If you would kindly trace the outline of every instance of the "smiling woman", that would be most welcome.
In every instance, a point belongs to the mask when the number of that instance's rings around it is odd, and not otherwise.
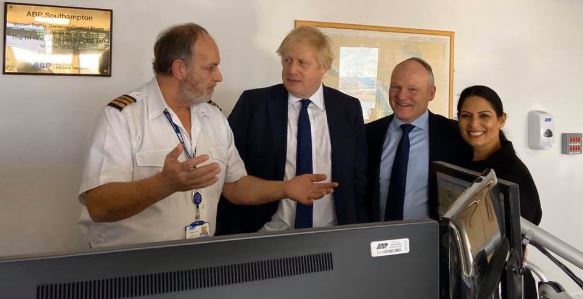
[[[498,95],[491,89],[485,86],[473,86],[463,91],[458,104],[458,115],[460,128],[460,132],[465,141],[471,145],[474,150],[473,160],[484,160],[501,148],[501,143],[500,138],[505,139],[501,130],[505,123],[506,119],[506,115],[503,111],[502,103]]]
[[[506,118],[501,99],[495,91],[488,87],[479,85],[469,87],[463,90],[458,101],[457,111],[459,119],[460,132],[463,138],[473,149],[473,159],[462,166],[470,169],[481,172],[489,168],[494,170],[497,177],[519,185],[519,192],[521,216],[531,222],[538,225],[541,221],[542,213],[538,192],[529,170],[516,154],[511,142],[507,139],[502,131]],[[532,275],[528,272],[524,277],[524,298],[536,298],[536,289]]]
[[[460,132],[465,141],[473,147],[473,159],[465,164],[466,168],[482,171],[488,168],[494,169],[498,178],[516,183],[520,186],[521,216],[536,224],[540,223],[542,215],[538,192],[529,170],[516,154],[512,144],[506,137],[502,131],[506,118],[501,99],[495,91],[488,87],[479,85],[466,88],[461,94],[457,108],[458,112]]]

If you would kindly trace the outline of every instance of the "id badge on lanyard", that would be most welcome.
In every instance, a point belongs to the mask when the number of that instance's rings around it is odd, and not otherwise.
[[[202,202],[202,197],[201,193],[197,191],[193,191],[193,195],[192,200],[196,210],[195,215],[195,221],[185,227],[185,238],[190,239],[202,237],[206,237],[210,236],[209,227],[209,222],[200,219],[200,205]]]
[[[185,227],[185,235],[186,239],[190,239],[202,237],[206,237],[210,236],[209,222],[200,219],[200,206],[202,202],[202,195],[198,190],[193,190],[192,201],[195,207],[195,221]],[[182,134],[179,127],[173,121],[168,109],[164,109],[164,114],[169,122],[176,135],[183,147],[185,153],[188,159],[192,159],[196,154],[196,148],[192,156],[189,152]]]

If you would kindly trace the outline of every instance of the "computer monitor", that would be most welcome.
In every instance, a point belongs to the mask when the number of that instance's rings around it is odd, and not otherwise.
[[[505,275],[502,276],[502,290],[503,298],[521,298],[522,290],[522,277],[519,271],[522,259],[520,223],[519,188],[517,184],[503,180],[497,178],[497,185],[491,189],[491,198],[495,208],[500,231],[500,237],[508,240],[510,251],[504,270]],[[436,173],[440,216],[446,215],[456,200],[480,178],[482,174],[443,162],[434,162],[434,168]],[[442,242],[442,267],[452,267],[453,262],[449,250],[446,239],[452,237],[448,235]],[[449,280],[449,290],[454,292],[456,287],[451,275],[445,276],[442,271],[442,284]],[[442,226],[442,235],[448,228]],[[454,270],[448,273],[456,275]]]
[[[388,222],[292,231],[280,233],[252,234],[158,243],[134,247],[115,247],[52,255],[6,258],[0,261],[0,293],[2,298],[40,299],[87,298],[318,298],[438,298],[438,222],[426,221]]]

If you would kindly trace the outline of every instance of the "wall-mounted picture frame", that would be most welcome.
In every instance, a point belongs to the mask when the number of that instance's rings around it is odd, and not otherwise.
[[[113,11],[108,9],[41,5],[34,4],[5,2],[4,31],[3,74],[30,75],[94,76],[110,77],[112,63],[112,27]]]
[[[429,108],[432,112],[453,118],[453,108],[454,32],[447,31],[363,25],[296,20],[295,27],[306,26],[316,27],[332,39],[333,45],[334,61],[332,67],[324,77],[324,84],[342,91],[357,98],[361,101],[365,122],[369,122],[383,117],[392,113],[388,100],[388,94],[390,78],[394,66],[405,59],[412,57],[419,57],[425,60],[432,66],[435,78],[436,94],[434,100],[430,102]]]

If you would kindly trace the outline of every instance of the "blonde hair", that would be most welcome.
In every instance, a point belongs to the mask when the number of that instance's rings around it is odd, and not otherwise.
[[[317,58],[319,63],[329,69],[332,65],[333,59],[334,57],[332,53],[332,43],[329,37],[322,33],[318,28],[303,26],[294,29],[288,33],[288,34],[281,43],[276,52],[281,57],[285,51],[292,46],[304,43],[312,47],[317,53]]]

